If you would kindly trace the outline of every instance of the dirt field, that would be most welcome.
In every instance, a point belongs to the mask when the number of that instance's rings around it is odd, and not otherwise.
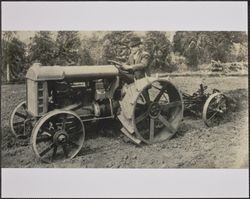
[[[17,141],[12,137],[8,121],[11,112],[16,105],[21,101],[25,99],[25,85],[2,85],[2,90],[1,105],[2,145],[2,167],[9,168],[24,167],[45,167],[52,168],[56,167],[77,168],[248,168],[248,92],[247,77],[209,77],[205,78],[195,77],[175,77],[169,79],[183,91],[191,94],[199,88],[199,84],[203,83],[211,89],[216,88],[226,93],[238,101],[238,107],[236,112],[232,112],[227,118],[227,122],[218,126],[211,128],[206,127],[202,120],[189,117],[185,117],[178,130],[177,134],[170,140],[165,142],[152,145],[143,145],[139,147],[125,140],[122,134],[118,131],[109,132],[97,131],[87,132],[87,139],[80,153],[72,160],[51,164],[46,164],[37,160],[32,150],[31,146],[23,141]]]

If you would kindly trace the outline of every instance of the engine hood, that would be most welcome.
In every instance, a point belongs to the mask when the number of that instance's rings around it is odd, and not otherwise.
[[[80,66],[43,66],[39,64],[35,63],[28,70],[26,76],[26,78],[35,81],[57,80],[80,80],[93,79],[97,79],[106,77],[110,77],[117,76],[119,72],[117,68],[116,67],[112,65],[108,65]]]

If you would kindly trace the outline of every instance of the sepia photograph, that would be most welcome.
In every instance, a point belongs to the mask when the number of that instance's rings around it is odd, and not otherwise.
[[[249,196],[249,162],[248,39],[248,1],[204,1],[58,1],[47,2],[41,1],[1,1],[1,95],[1,198],[8,198],[204,198],[237,198]]]
[[[2,31],[1,101],[2,149],[2,168],[175,168],[234,168],[249,168],[248,139],[248,33],[244,31],[100,31],[63,31]]]

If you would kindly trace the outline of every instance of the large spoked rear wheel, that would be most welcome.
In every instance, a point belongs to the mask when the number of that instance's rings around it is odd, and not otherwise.
[[[33,149],[37,157],[41,159],[42,161],[47,163],[59,161],[74,158],[81,149],[82,148],[85,136],[85,132],[84,125],[79,116],[75,113],[71,111],[61,110],[55,110],[48,113],[39,120],[36,124],[32,132],[31,142],[32,142]]]
[[[157,80],[149,84],[148,84],[143,88],[138,96],[134,105],[134,112],[132,122],[134,125],[134,129],[136,134],[139,139],[148,144],[164,141],[172,137],[177,131],[178,126],[183,117],[183,104],[182,97],[180,93],[176,87],[167,80]]]
[[[203,110],[202,117],[204,122],[208,127],[212,127],[218,125],[222,122],[225,117],[225,116],[227,113],[227,101],[226,96],[221,93],[217,92],[209,96],[204,105]]]
[[[19,103],[12,112],[10,118],[10,126],[12,134],[17,138],[19,138],[24,139],[29,137],[31,132],[32,127],[31,118],[29,118],[29,117],[26,110],[27,109],[26,102],[27,101],[22,101],[24,102]]]

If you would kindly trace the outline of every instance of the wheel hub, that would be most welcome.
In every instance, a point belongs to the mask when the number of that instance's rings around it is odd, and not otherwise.
[[[60,131],[56,132],[53,138],[53,142],[57,144],[58,145],[66,143],[68,139],[68,134],[64,131]]]
[[[161,106],[158,104],[160,103],[154,102],[149,106],[149,116],[152,118],[157,118],[159,115],[161,111]]]

